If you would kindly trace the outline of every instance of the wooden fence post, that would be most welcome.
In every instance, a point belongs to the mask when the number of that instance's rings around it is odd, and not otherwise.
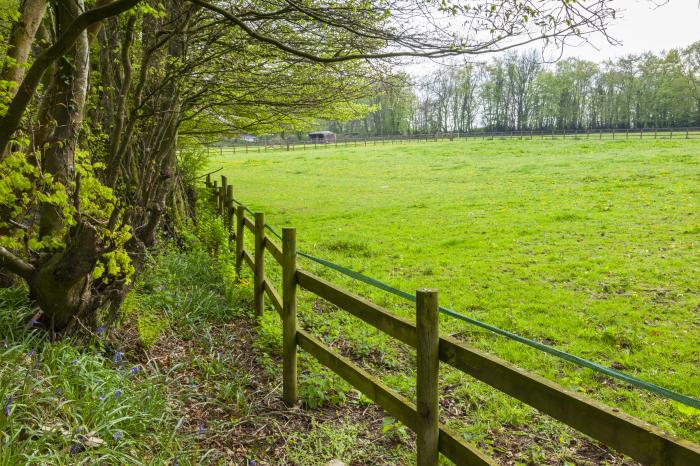
[[[254,253],[254,306],[256,319],[260,318],[263,312],[264,304],[264,239],[265,235],[264,231],[265,223],[263,212],[255,212],[254,217],[255,244]]]
[[[206,184],[205,182],[206,188],[210,188],[211,186],[211,176],[212,175],[208,174],[206,176]]]
[[[217,181],[213,181],[212,188],[213,186],[214,195],[215,199],[215,205],[218,207],[220,201],[219,200],[220,193],[218,188],[217,185]]]
[[[221,214],[225,221],[225,217],[224,213],[226,205],[227,184],[227,177],[223,175],[221,175],[221,201],[219,205],[219,210]]]
[[[233,187],[229,184],[226,191],[225,224],[230,231],[234,229],[233,219],[234,215],[233,196]]]
[[[236,216],[236,258],[235,267],[237,276],[240,277],[241,273],[243,257],[244,243],[245,217],[245,208],[243,205],[239,205],[236,210],[237,215]]]
[[[219,207],[218,214],[222,216],[222,220],[225,220],[225,215],[224,217],[223,213],[225,202],[225,198],[226,190],[225,186],[221,186],[219,189]]]
[[[438,297],[437,290],[431,289],[418,289],[416,296],[417,361],[417,412],[418,416],[417,431],[417,466],[436,466],[438,462],[439,415],[438,394],[438,383],[439,361],[438,348],[439,344],[438,325]]]
[[[296,293],[297,289],[296,274],[296,228],[282,228],[282,240],[283,258],[282,262],[283,272],[283,308],[282,312],[283,328],[283,401],[289,408],[297,403],[297,344]]]

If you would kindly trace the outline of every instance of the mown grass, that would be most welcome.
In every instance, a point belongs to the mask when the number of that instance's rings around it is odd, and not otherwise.
[[[273,152],[227,153],[211,161],[212,168],[222,167],[234,187],[234,196],[253,210],[264,211],[269,225],[297,227],[298,248],[382,280],[409,292],[421,287],[438,287],[441,304],[489,323],[695,397],[700,397],[700,288],[700,187],[700,141],[500,141],[496,140],[401,144]],[[696,442],[700,440],[700,412],[558,360],[537,351],[443,316],[440,320],[443,334],[455,334],[476,346]],[[492,450],[501,448],[498,437],[520,430],[551,433],[556,445],[540,448],[567,461],[569,432],[526,407],[460,374],[445,372],[442,383],[447,413],[469,421],[456,423],[465,436]],[[302,323],[364,362],[393,386],[412,396],[411,354],[350,317],[303,295]],[[304,260],[301,264],[403,315],[412,316],[411,305]],[[540,462],[538,448],[518,460]]]

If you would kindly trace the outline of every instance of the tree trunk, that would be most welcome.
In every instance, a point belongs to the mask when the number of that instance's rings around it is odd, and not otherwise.
[[[15,83],[10,89],[10,97],[14,97],[16,93],[18,85],[22,81],[25,71],[26,64],[34,38],[43,18],[46,8],[46,0],[25,0],[22,9],[20,19],[14,24],[7,52],[8,59],[1,75],[0,80],[10,81]]]
[[[75,165],[75,156],[78,134],[82,121],[88,83],[88,40],[87,31],[82,31],[74,46],[67,56],[59,59],[53,83],[56,91],[48,93],[53,102],[49,107],[50,115],[55,124],[42,158],[44,172],[51,174],[55,180],[68,187],[73,180]],[[47,203],[40,208],[40,237],[46,237],[60,232],[64,224],[60,210],[55,205]],[[60,31],[68,26],[84,9],[82,0],[76,0],[69,2],[59,2],[56,13]]]
[[[69,324],[73,316],[78,314],[91,304],[90,289],[92,271],[100,254],[99,237],[95,228],[81,221],[78,215],[78,224],[65,236],[66,246],[61,252],[47,253],[39,260],[33,278],[29,280],[31,295],[43,311],[42,321],[53,329],[62,330]],[[69,195],[78,196],[78,192],[71,193],[71,185],[75,177],[75,160],[78,134],[82,123],[88,83],[89,64],[88,59],[88,34],[83,30],[68,54],[58,61],[52,85],[53,89],[47,94],[49,115],[54,124],[43,153],[42,162],[44,172],[52,175],[54,179],[64,185]],[[64,234],[65,219],[59,206],[49,203],[40,205],[40,238]],[[67,27],[85,9],[82,0],[75,0],[70,2],[59,2],[56,11],[59,32]]]
[[[30,295],[43,311],[42,321],[52,329],[59,331],[65,329],[74,317],[91,308],[92,304],[91,294],[92,272],[100,255],[98,244],[98,234],[94,227],[81,222],[74,230],[66,248],[61,252],[48,256],[37,268],[36,272],[30,281]]]

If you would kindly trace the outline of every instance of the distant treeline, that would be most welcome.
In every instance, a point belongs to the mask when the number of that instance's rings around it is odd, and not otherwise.
[[[684,49],[675,49],[660,55],[649,53],[628,56],[600,63],[577,59],[566,59],[552,65],[544,64],[536,51],[514,52],[485,63],[442,68],[418,80],[412,80],[404,75],[396,76],[381,86],[380,93],[371,101],[379,108],[364,119],[347,122],[326,122],[327,128],[343,134],[354,133],[370,135],[445,132],[467,132],[476,129],[497,130],[616,128],[636,128],[700,126],[700,41]]]

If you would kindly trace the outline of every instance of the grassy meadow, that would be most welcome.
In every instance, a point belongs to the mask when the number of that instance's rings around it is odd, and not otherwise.
[[[234,197],[253,210],[264,211],[270,226],[296,226],[299,249],[356,270],[410,292],[422,286],[439,288],[440,304],[486,322],[692,396],[700,398],[700,214],[700,141],[471,140],[266,151],[224,151],[211,160],[211,169],[222,167],[234,189]],[[458,321],[442,315],[440,329],[478,347],[691,440],[700,441],[700,413]],[[525,437],[538,444],[552,440],[544,450],[566,462],[570,430],[466,376],[442,369],[443,415],[456,428],[488,450],[498,452],[503,438]],[[413,396],[412,354],[355,319],[302,294],[301,322],[409,396]],[[411,304],[304,260],[300,264],[404,316],[413,315]],[[279,325],[273,312],[268,315],[270,329]],[[272,262],[268,264],[267,274],[276,277]],[[537,453],[523,460],[538,462]]]

